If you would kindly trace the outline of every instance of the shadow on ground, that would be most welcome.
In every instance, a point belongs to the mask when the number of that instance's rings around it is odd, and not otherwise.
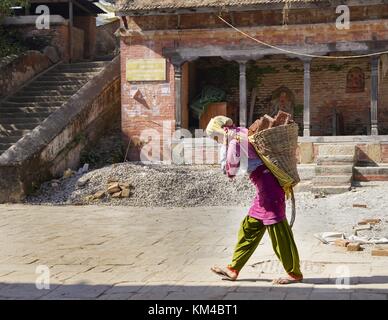
[[[219,285],[157,285],[138,283],[120,283],[113,285],[92,285],[87,283],[65,284],[51,284],[49,288],[38,289],[34,283],[0,283],[0,299],[21,299],[32,300],[41,299],[46,300],[81,299],[92,300],[96,299],[107,300],[111,299],[116,300],[242,300],[349,300],[388,300],[388,288],[373,288],[373,285],[388,284],[388,276],[373,276],[371,277],[358,277],[350,278],[351,289],[337,287],[335,284],[320,285],[328,280],[323,278],[306,278],[303,283],[284,286],[279,285],[275,286],[268,284],[272,280],[262,279],[241,279],[235,282],[221,281]]]

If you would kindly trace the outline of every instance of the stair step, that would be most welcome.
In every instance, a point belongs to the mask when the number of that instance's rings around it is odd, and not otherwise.
[[[355,180],[362,181],[388,181],[388,166],[386,164],[382,165],[373,167],[355,167],[354,172],[354,174]]]
[[[315,171],[317,176],[320,175],[351,175],[353,172],[353,165],[320,165],[316,166]]]
[[[350,186],[352,179],[352,175],[331,175],[329,176],[316,176],[313,180],[313,184],[316,186],[333,186],[344,185],[349,184]]]
[[[50,107],[54,108],[58,108],[62,106],[64,102],[53,102],[55,101],[47,102],[42,102],[44,101],[38,102],[15,102],[7,101],[1,104],[0,105],[0,111],[4,108],[50,108]]]
[[[108,62],[108,63],[112,61],[117,55],[111,54],[108,55],[96,56],[95,59],[97,62]]]
[[[28,115],[34,115],[40,113],[50,113],[54,112],[59,109],[61,108],[59,107],[0,107],[0,117],[1,117],[5,114],[15,114],[22,113]]]
[[[15,132],[24,131],[30,131],[37,127],[40,124],[38,123],[9,123],[11,124],[5,123],[0,123],[0,131],[5,131]]]
[[[97,72],[57,72],[53,72],[55,71],[47,73],[43,76],[52,77],[57,77],[66,78],[70,77],[74,78],[83,77],[93,77],[99,73]]]
[[[84,62],[69,64],[62,64],[57,67],[58,68],[62,69],[62,68],[66,69],[67,68],[74,68],[72,67],[79,68],[101,68],[107,65],[110,62],[104,61],[94,61],[92,62]]]
[[[0,133],[0,143],[13,143],[11,144],[15,143],[20,140],[23,136],[23,135],[6,136],[2,136]]]
[[[47,112],[37,112],[31,113],[21,112],[5,113],[1,113],[0,111],[0,123],[1,123],[3,118],[8,119],[14,118],[12,119],[25,118],[31,117],[36,118],[46,118],[52,114],[53,113]]]
[[[67,67],[58,67],[53,70],[50,71],[46,74],[55,73],[61,73],[72,74],[77,73],[75,74],[92,73],[98,73],[104,68],[98,67],[84,67],[74,66],[70,67],[66,66]]]
[[[35,81],[28,86],[23,89],[26,91],[32,92],[37,91],[42,91],[42,89],[46,91],[52,91],[52,90],[64,92],[62,91],[77,91],[82,87],[78,84],[74,85],[69,85],[57,84],[52,85],[48,84],[41,85],[41,84],[36,85]]]
[[[39,79],[30,84],[30,86],[33,86],[37,88],[47,88],[51,87],[68,86],[77,86],[80,88],[87,83],[90,79],[78,79],[78,78],[73,80],[65,79],[65,81],[63,80],[43,80]]]
[[[81,76],[69,76],[67,77],[61,76],[43,75],[37,79],[35,83],[45,82],[49,82],[53,83],[57,82],[63,84],[72,83],[73,85],[73,82],[78,83],[75,81],[86,81],[86,82],[93,78],[93,76],[89,76],[85,75]]]
[[[11,129],[13,130],[0,130],[0,136],[7,137],[18,136],[22,137],[32,131],[30,130],[17,130]],[[1,128],[1,124],[0,126]]]
[[[298,165],[297,169],[298,171],[299,176],[301,180],[310,180],[314,178],[315,176],[316,165],[315,164],[313,165]]]
[[[2,150],[6,150],[10,148],[13,144],[14,143],[2,143],[0,140],[0,149]]]
[[[24,88],[24,89],[18,92],[17,95],[20,96],[24,96],[22,95],[29,96],[51,96],[55,95],[64,96],[72,96],[76,91],[77,90],[60,89],[42,89],[42,88],[39,90],[35,88],[29,89],[31,88]]]
[[[341,186],[313,186],[311,190],[312,193],[317,194],[321,193],[328,194],[339,194],[347,192],[351,190],[351,186],[349,185],[345,185]]]
[[[44,121],[47,118],[29,117],[20,117],[18,118],[0,118],[0,125],[4,125],[21,124],[38,124]]]
[[[13,96],[7,101],[12,102],[22,102],[26,103],[33,102],[66,102],[69,98],[69,96]]]
[[[343,155],[341,156],[318,156],[317,159],[317,165],[338,165],[349,164],[349,165],[354,163],[354,155]]]
[[[313,189],[312,188],[313,185],[311,181],[302,181],[296,185],[293,190],[295,191],[293,192],[309,192]]]
[[[324,144],[322,145],[318,145],[318,155],[321,156],[329,156],[333,155],[344,156],[353,156],[355,153],[355,145],[333,144]]]

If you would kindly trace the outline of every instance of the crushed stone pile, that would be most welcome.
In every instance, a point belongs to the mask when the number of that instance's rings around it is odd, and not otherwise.
[[[26,201],[31,204],[47,204],[51,205],[66,204],[82,205],[87,204],[101,204],[148,207],[184,207],[207,206],[249,206],[255,194],[255,190],[247,176],[240,176],[231,181],[221,171],[219,166],[206,166],[150,165],[138,164],[126,162],[126,163],[115,164],[91,171],[85,174],[80,173],[44,183],[34,195],[28,197]],[[131,193],[129,197],[123,198],[114,198],[106,192],[112,180],[130,185]],[[99,194],[98,199],[92,199],[95,193]],[[106,193],[101,197],[102,192]]]

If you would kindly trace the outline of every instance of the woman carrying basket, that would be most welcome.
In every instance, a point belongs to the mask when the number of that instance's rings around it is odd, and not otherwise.
[[[242,172],[246,172],[257,191],[255,197],[247,215],[242,222],[238,235],[238,239],[231,263],[225,269],[215,266],[210,269],[225,280],[236,280],[240,272],[259,244],[266,230],[268,231],[275,253],[281,262],[288,276],[274,280],[275,284],[286,284],[303,281],[303,276],[301,272],[298,251],[294,240],[292,231],[286,218],[285,192],[275,177],[260,159],[255,150],[248,140],[248,129],[239,127],[233,127],[231,119],[224,117],[215,117],[209,124],[207,128],[207,135],[212,136],[217,133],[217,126],[222,128],[225,132],[226,157],[221,157],[221,162],[225,161],[224,166],[224,171],[231,179]]]

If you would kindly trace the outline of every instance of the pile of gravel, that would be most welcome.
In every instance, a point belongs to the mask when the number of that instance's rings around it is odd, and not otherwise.
[[[87,204],[101,204],[148,207],[184,207],[207,206],[249,206],[255,194],[255,190],[247,176],[238,177],[231,181],[222,173],[219,166],[202,166],[152,165],[136,164],[127,162],[108,166],[94,170],[82,175],[75,175],[69,178],[44,183],[38,191],[26,200],[29,204],[76,204],[80,205]],[[90,201],[86,197],[107,189],[108,182],[114,180],[124,183],[130,183],[133,187],[133,193],[129,198],[119,199],[113,199],[109,196],[105,196],[101,199]]]

